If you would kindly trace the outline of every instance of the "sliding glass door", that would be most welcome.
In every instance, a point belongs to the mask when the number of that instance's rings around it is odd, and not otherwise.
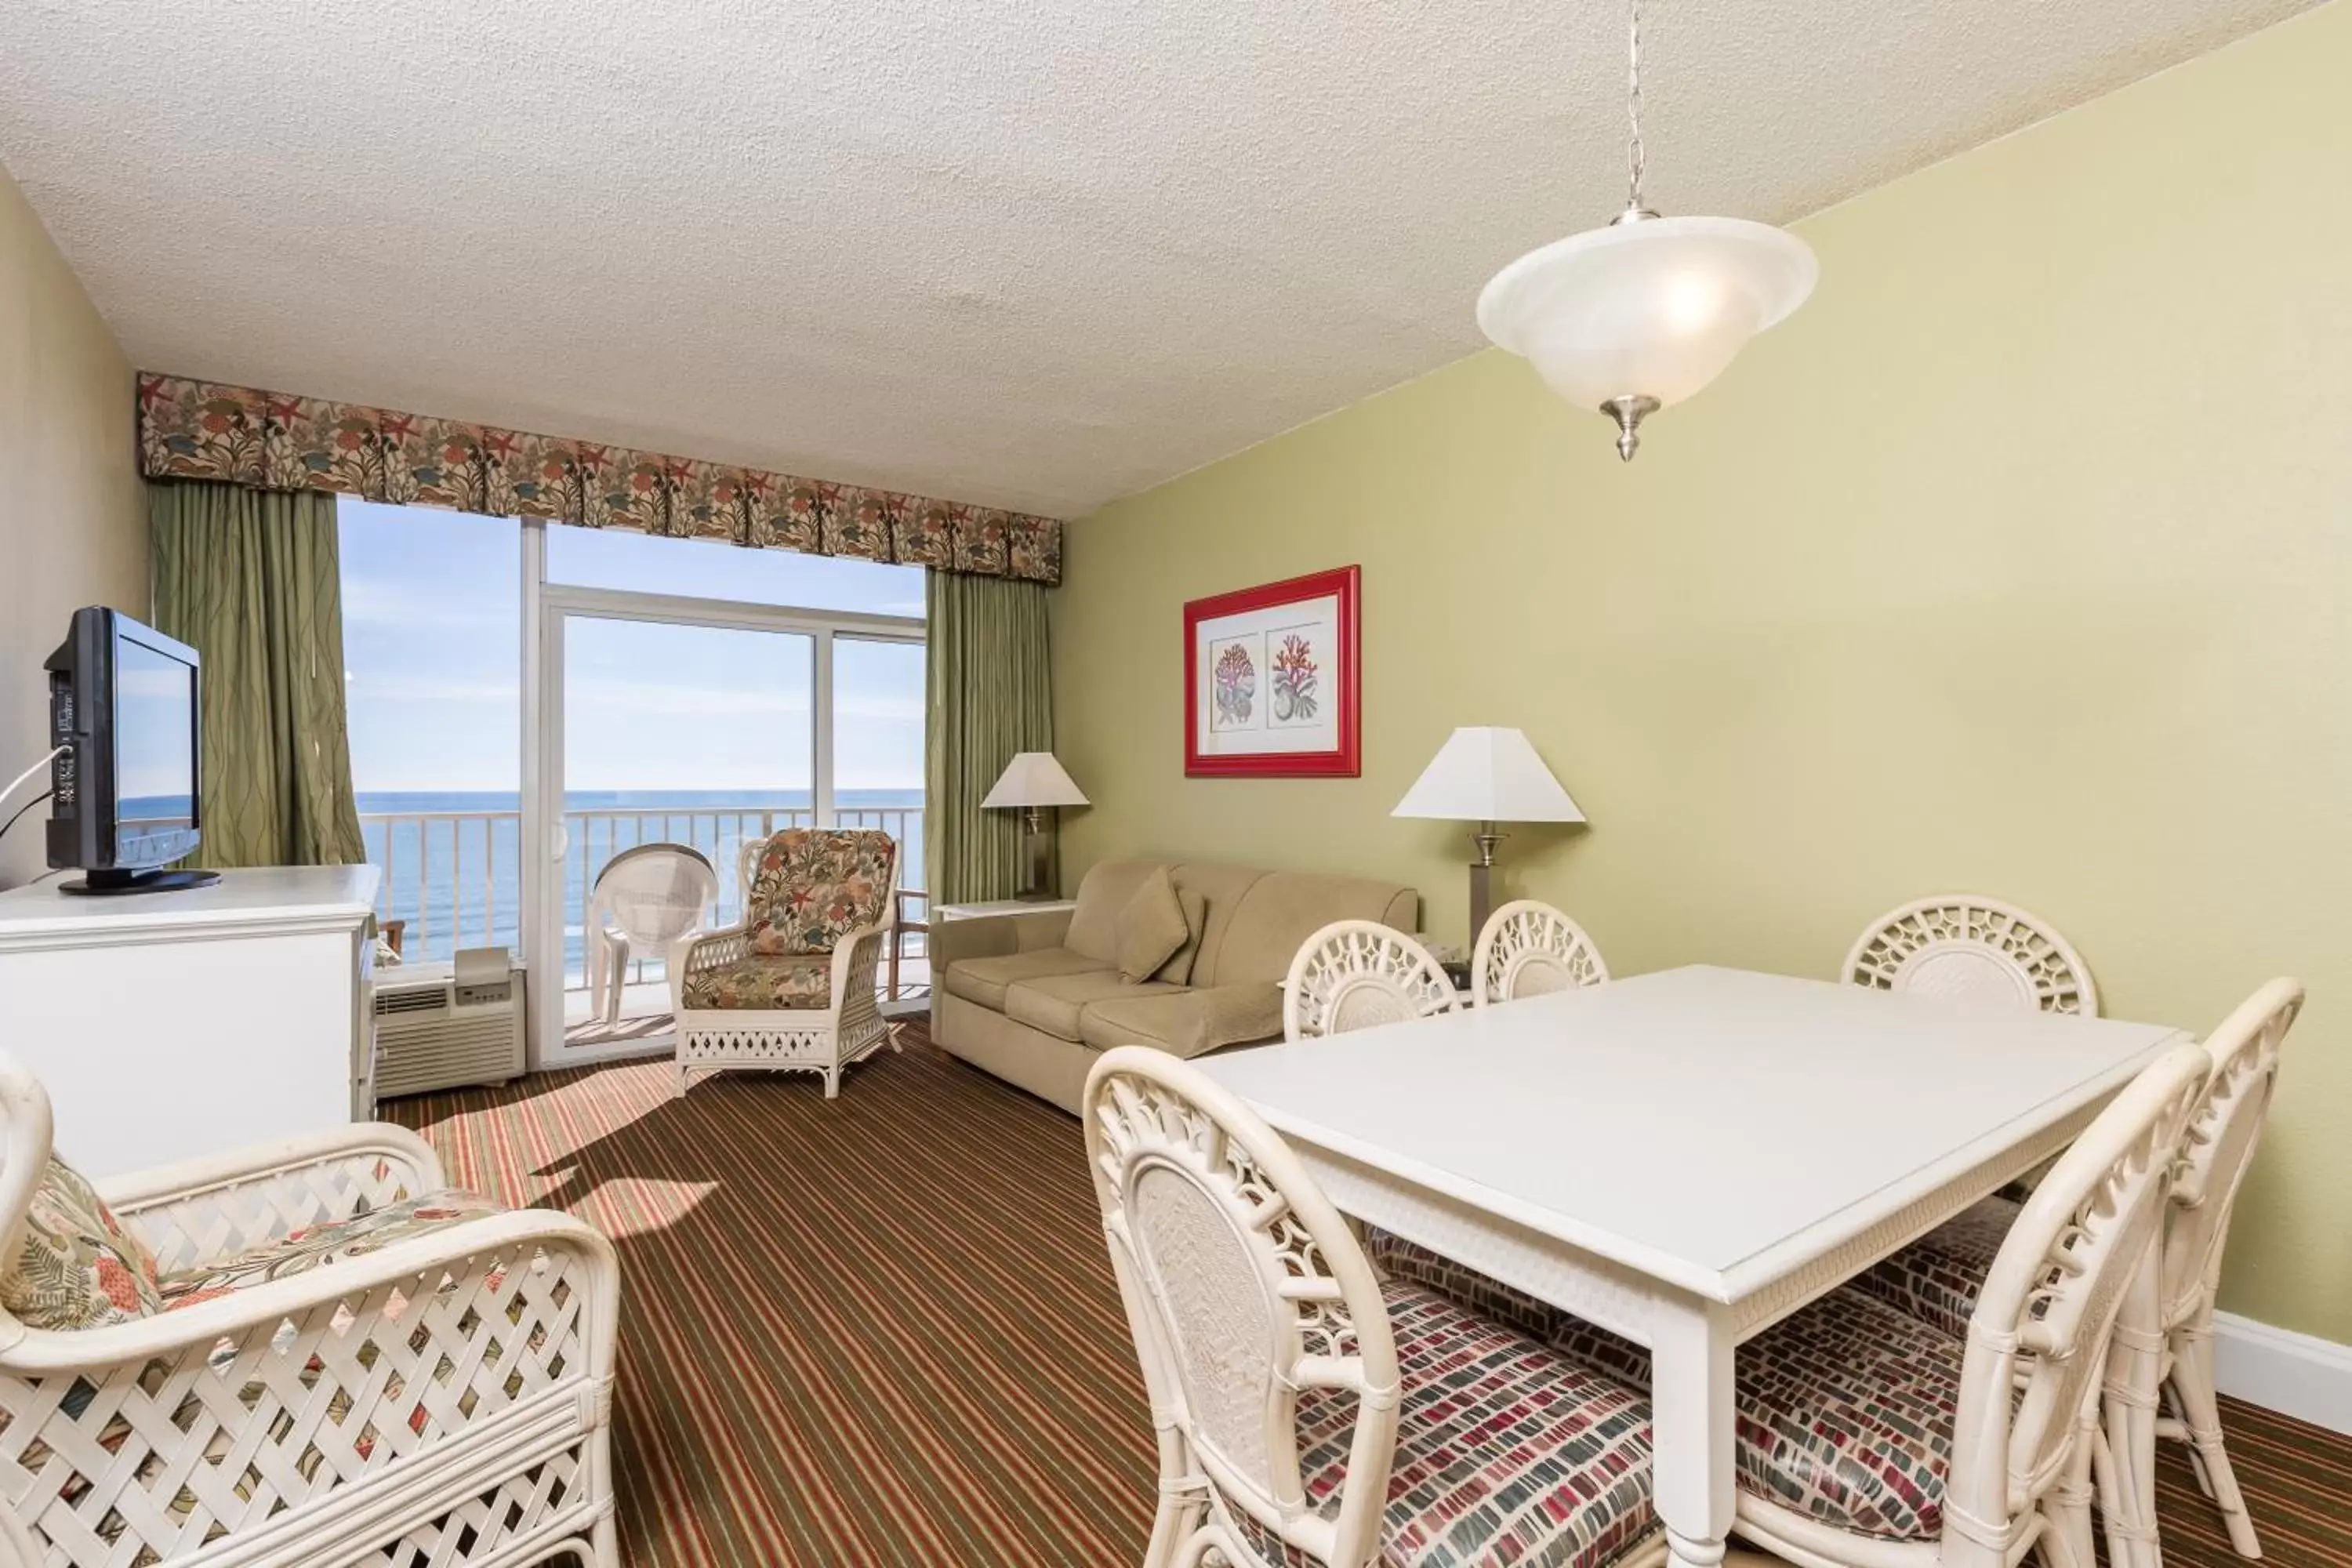
[[[920,887],[923,852],[924,598],[922,569],[345,500],[340,509],[349,726],[367,852],[384,873],[378,910],[413,964],[441,964],[467,948],[509,948],[529,969],[533,1063],[558,1065],[667,1043],[665,953],[635,943],[620,982],[618,1023],[592,1019],[587,962],[591,891],[612,858],[641,844],[685,845],[712,861],[719,888],[714,921],[736,918],[738,847],[793,822],[879,826],[900,842],[902,887]],[[925,979],[919,953],[901,973],[912,990]]]
[[[600,904],[596,889],[618,856],[644,849],[619,876],[646,872],[647,858],[702,857],[716,880],[709,925],[728,925],[741,916],[739,867],[743,847],[784,826],[844,824],[889,830],[919,868],[922,837],[921,758],[923,652],[919,626],[651,595],[551,586],[543,592],[538,804],[543,830],[532,963],[537,1057],[550,1066],[652,1049],[668,1042],[670,994],[659,920],[646,915],[641,931]],[[598,932],[616,930],[630,939],[625,963]]]

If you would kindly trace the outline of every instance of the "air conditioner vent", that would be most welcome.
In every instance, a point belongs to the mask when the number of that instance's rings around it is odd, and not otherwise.
[[[378,981],[373,1010],[376,1021],[374,1092],[380,1099],[467,1085],[503,1082],[522,1075],[525,1062],[522,989],[510,968],[505,981],[456,984],[447,964],[422,964],[385,973]]]

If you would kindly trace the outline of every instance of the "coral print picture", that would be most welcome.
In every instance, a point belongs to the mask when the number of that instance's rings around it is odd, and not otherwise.
[[[1360,773],[1360,569],[1352,566],[1192,602],[1185,605],[1186,772],[1192,776],[1356,776]]]

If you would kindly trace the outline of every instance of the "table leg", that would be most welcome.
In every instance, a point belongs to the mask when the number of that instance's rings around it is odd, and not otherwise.
[[[1656,1509],[1666,1528],[1673,1563],[1683,1568],[1713,1568],[1725,1561],[1735,1506],[1733,1332],[1728,1308],[1694,1297],[1660,1301],[1652,1342],[1654,1425]]]

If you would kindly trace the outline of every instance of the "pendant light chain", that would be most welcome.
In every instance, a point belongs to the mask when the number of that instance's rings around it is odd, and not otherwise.
[[[1628,111],[1629,122],[1628,174],[1629,177],[1629,212],[1640,212],[1643,208],[1642,186],[1644,169],[1644,152],[1641,122],[1642,99],[1640,67],[1641,19],[1641,0],[1629,0],[1630,19]]]

